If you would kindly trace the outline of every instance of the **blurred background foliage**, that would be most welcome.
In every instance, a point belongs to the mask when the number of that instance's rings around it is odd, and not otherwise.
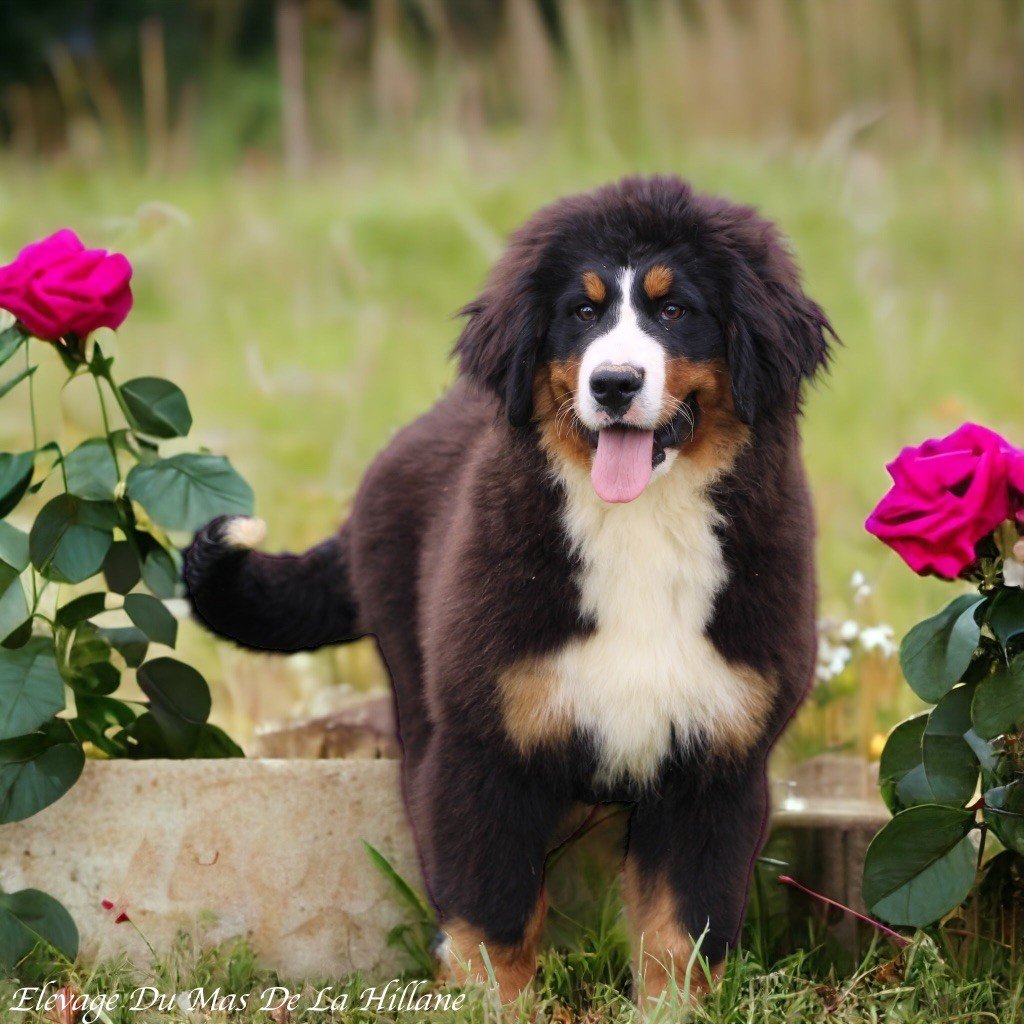
[[[834,656],[789,742],[795,755],[823,749],[870,751],[880,732],[913,708],[891,657],[857,647],[863,628],[891,622],[898,633],[948,598],[940,584],[920,582],[862,531],[863,518],[886,487],[883,465],[902,446],[976,418],[1024,444],[1024,174],[1024,3],[1017,0],[246,0],[3,0],[0,11],[0,260],[30,239],[67,224],[93,244],[120,248],[136,265],[137,309],[117,340],[125,369],[180,379],[192,398],[198,439],[228,453],[256,488],[258,512],[270,521],[270,547],[303,548],[338,523],[368,461],[396,428],[429,405],[452,377],[446,356],[458,328],[449,315],[473,295],[508,231],[542,202],[623,174],[664,170],[760,207],[790,233],[813,295],[825,306],[844,342],[831,376],[809,398],[804,440],[818,507],[823,610],[852,657]],[[182,640],[218,687],[217,718],[243,738],[255,723],[327,707],[347,690],[382,684],[374,652],[367,644],[314,657],[268,660],[217,647],[194,632]],[[69,446],[93,429],[87,406],[54,372],[36,385]],[[24,445],[27,423],[11,412],[0,420],[2,448]]]

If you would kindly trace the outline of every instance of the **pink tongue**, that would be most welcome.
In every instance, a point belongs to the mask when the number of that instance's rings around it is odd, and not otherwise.
[[[613,427],[599,431],[597,449],[591,472],[592,483],[598,496],[606,502],[624,503],[634,500],[644,491],[652,474],[653,432]]]

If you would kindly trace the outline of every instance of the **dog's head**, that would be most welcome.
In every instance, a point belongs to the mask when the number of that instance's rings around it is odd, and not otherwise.
[[[640,496],[658,466],[669,466],[680,451],[698,458],[729,447],[766,417],[798,409],[802,382],[827,362],[830,326],[822,310],[802,292],[795,264],[773,226],[751,209],[697,194],[678,178],[628,179],[584,195],[564,199],[539,212],[513,236],[480,297],[462,311],[469,318],[456,347],[463,373],[498,396],[513,426],[536,424],[548,449],[589,466],[596,491],[606,501],[628,501]]]

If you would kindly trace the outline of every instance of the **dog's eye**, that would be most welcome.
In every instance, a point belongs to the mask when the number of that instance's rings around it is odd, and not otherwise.
[[[597,317],[597,313],[594,307],[588,304],[579,305],[575,310],[575,314],[581,321],[588,322],[595,320]]]
[[[675,321],[680,319],[684,312],[682,307],[673,303],[666,303],[661,307],[660,314],[661,318],[668,321]]]

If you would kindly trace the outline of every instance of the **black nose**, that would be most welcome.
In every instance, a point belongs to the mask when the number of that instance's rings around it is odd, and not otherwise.
[[[599,406],[610,414],[618,416],[624,413],[643,386],[644,376],[643,369],[631,366],[609,366],[597,367],[590,378],[590,389]]]

